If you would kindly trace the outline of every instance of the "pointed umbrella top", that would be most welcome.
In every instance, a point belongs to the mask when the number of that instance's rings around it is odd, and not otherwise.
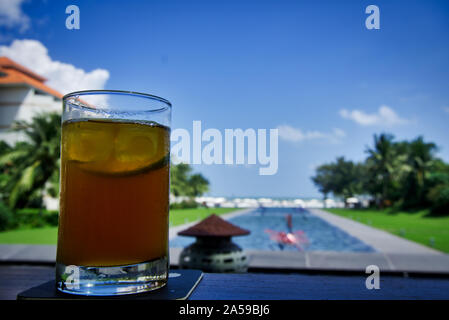
[[[215,214],[213,214],[208,217],[195,225],[182,231],[178,232],[178,235],[187,236],[200,236],[221,237],[240,236],[249,234],[251,232],[249,230],[243,229],[233,224],[226,221]]]

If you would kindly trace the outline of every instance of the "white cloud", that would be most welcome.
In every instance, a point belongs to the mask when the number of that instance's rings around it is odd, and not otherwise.
[[[355,110],[349,111],[345,109],[340,110],[339,115],[344,118],[351,120],[363,126],[381,125],[385,126],[389,126],[408,123],[409,120],[402,118],[391,108],[387,106],[381,105],[376,113],[367,113],[363,111],[359,110]]]
[[[10,46],[0,46],[0,56],[7,56],[18,63],[21,64],[40,75],[48,79],[46,84],[64,94],[71,92],[80,90],[103,89],[109,77],[109,72],[104,69],[96,69],[88,72],[71,64],[53,60],[48,53],[48,49],[40,42],[36,40],[28,40],[14,40]]]
[[[346,136],[345,132],[338,128],[334,128],[332,132],[328,133],[323,132],[319,131],[304,131],[299,128],[296,128],[289,125],[281,125],[277,127],[279,136],[281,139],[292,142],[299,142],[309,140],[317,140],[321,139],[323,140],[327,140],[333,143],[339,142],[343,138]]]
[[[444,112],[448,113],[449,115],[449,106],[445,107],[442,108]]]
[[[24,0],[0,0],[0,26],[4,26],[9,28],[18,27],[20,32],[27,30],[30,26],[30,19],[27,15],[22,12],[21,6]]]

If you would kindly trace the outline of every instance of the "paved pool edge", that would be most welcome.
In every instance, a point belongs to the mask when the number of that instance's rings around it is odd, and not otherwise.
[[[333,214],[324,210],[318,209],[308,209],[308,211],[336,227],[346,232],[352,236],[357,238],[373,248],[378,252],[382,253],[397,254],[427,255],[444,254],[444,253],[417,243],[394,235],[385,231],[371,227],[353,220]]]

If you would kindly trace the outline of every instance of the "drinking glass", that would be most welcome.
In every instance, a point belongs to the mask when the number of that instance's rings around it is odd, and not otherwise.
[[[92,90],[75,92],[65,95],[63,101],[61,152],[61,173],[60,206],[56,268],[56,288],[62,292],[84,295],[111,295],[140,293],[160,288],[167,283],[169,265],[168,243],[170,137],[171,105],[169,101],[149,94],[121,91]]]

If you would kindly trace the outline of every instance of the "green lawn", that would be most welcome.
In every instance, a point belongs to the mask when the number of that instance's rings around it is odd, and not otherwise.
[[[325,210],[341,216],[352,219],[357,221],[386,231],[396,235],[422,244],[449,253],[449,216],[443,217],[432,217],[426,216],[429,212],[426,210],[412,213],[406,212],[392,212],[385,210],[361,209],[327,209]]]
[[[56,244],[57,236],[57,227],[46,227],[43,228],[16,230],[0,232],[0,244]]]
[[[0,244],[56,244],[57,238],[57,227],[44,227],[46,228],[14,230],[4,232],[0,232]],[[199,208],[195,209],[179,209],[170,211],[170,226],[174,226],[202,219],[213,213],[219,215],[236,210],[232,208]]]

